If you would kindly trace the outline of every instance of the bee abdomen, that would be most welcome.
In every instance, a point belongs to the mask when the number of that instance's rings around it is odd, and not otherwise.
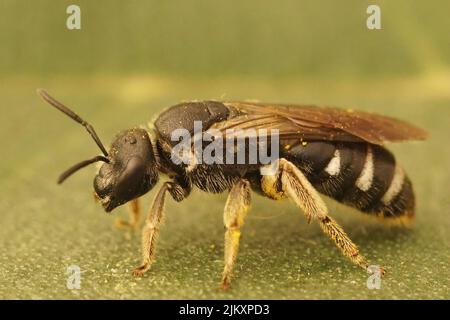
[[[371,213],[388,218],[393,218],[403,216],[413,216],[415,201],[411,183],[403,169],[396,161],[393,155],[387,150],[380,146],[367,144],[365,154],[363,167],[356,180],[354,186],[346,190],[344,195],[341,201],[355,207],[364,212]]]
[[[397,164],[392,154],[383,147],[365,143],[343,143],[321,142],[311,142],[305,145],[299,144],[286,151],[285,156],[303,170],[310,181],[318,191],[341,202],[354,207],[361,211],[386,217],[398,217],[406,215],[410,216],[414,215],[414,196],[410,182],[400,165]]]

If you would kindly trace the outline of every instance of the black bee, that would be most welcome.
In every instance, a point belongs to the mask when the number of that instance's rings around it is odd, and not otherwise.
[[[148,192],[157,184],[159,174],[166,174],[170,179],[161,186],[151,206],[143,228],[143,263],[133,271],[133,275],[142,275],[151,267],[155,253],[155,242],[160,226],[166,195],[170,194],[175,201],[181,201],[187,197],[194,186],[204,191],[214,193],[229,192],[224,211],[225,237],[224,267],[221,285],[224,290],[230,286],[232,270],[237,256],[241,227],[250,204],[252,190],[272,199],[290,198],[302,209],[308,220],[315,219],[344,255],[367,271],[368,264],[355,245],[333,218],[329,216],[327,208],[319,193],[326,195],[362,211],[392,221],[409,220],[414,217],[415,200],[411,182],[392,154],[384,148],[383,143],[426,138],[426,132],[405,122],[374,114],[333,108],[241,102],[194,101],[181,103],[167,109],[156,118],[153,130],[135,128],[119,132],[108,151],[100,141],[92,126],[43,90],[37,90],[43,99],[85,127],[104,154],[74,165],[60,176],[59,183],[81,168],[98,161],[104,162],[94,180],[95,194],[107,212],[127,202],[131,203],[131,222],[120,221],[122,225],[135,226],[139,217],[138,198]],[[266,129],[277,133],[279,153],[275,161],[275,170],[269,174],[262,174],[262,170],[267,168],[268,164],[256,163],[227,164],[188,162],[175,163],[172,153],[178,142],[173,140],[172,133],[178,129],[183,129],[195,138],[195,122],[201,123],[203,132],[212,129],[225,135],[231,130]]]

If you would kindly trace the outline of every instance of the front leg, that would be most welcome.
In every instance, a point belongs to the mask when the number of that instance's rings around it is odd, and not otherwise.
[[[239,246],[240,234],[240,229],[244,223],[244,219],[250,206],[251,198],[251,189],[248,181],[244,180],[241,180],[232,187],[228,196],[224,210],[224,224],[226,229],[225,234],[224,265],[223,275],[220,289],[226,290],[230,287],[232,271],[236,260]]]
[[[131,200],[128,205],[129,217],[130,215],[129,221],[119,218],[116,219],[115,223],[116,227],[121,228],[127,228],[134,229],[138,226],[140,218],[140,211],[141,213],[140,207],[139,198],[138,198]]]
[[[154,260],[156,241],[163,216],[164,206],[167,192],[169,192],[176,201],[181,201],[189,194],[189,190],[174,182],[165,182],[158,192],[154,200],[148,213],[142,233],[142,247],[143,261],[141,265],[133,271],[133,276],[141,276],[148,270],[149,270]]]

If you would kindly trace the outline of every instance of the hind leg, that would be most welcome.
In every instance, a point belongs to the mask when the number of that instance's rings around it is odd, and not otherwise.
[[[367,270],[368,264],[366,260],[359,252],[358,248],[347,235],[341,227],[328,214],[328,210],[324,202],[321,198],[319,194],[303,174],[295,165],[285,159],[280,159],[277,174],[270,176],[263,176],[262,185],[263,189],[271,188],[273,193],[278,193],[283,196],[288,196],[303,210],[309,221],[313,219],[318,221],[321,228],[326,235],[332,240],[345,256],[357,265]],[[277,185],[281,185],[281,190],[273,190]]]

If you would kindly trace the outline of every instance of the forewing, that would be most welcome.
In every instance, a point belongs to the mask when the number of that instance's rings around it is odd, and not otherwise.
[[[243,102],[228,102],[224,104],[236,110],[236,116],[213,126],[224,132],[228,129],[277,129],[281,138],[302,138],[306,140],[356,141],[364,141],[381,145],[385,142],[396,142],[408,140],[424,140],[428,134],[423,130],[403,121],[380,115],[347,109],[343,109],[324,107],[255,103]]]

